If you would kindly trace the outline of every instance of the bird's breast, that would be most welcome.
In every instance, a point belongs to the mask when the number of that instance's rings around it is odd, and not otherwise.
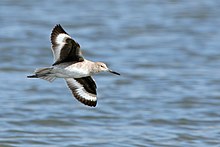
[[[86,66],[86,64],[82,62],[78,62],[78,63],[71,64],[67,65],[67,64],[65,65],[63,64],[55,66],[54,71],[56,74],[56,76],[63,78],[80,78],[84,77],[91,76],[92,71],[91,73],[90,68],[89,66]]]

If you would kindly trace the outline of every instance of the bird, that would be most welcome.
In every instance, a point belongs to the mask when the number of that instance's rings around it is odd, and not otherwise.
[[[50,67],[38,68],[35,70],[33,75],[26,76],[29,78],[38,78],[52,82],[57,78],[61,78],[65,79],[67,85],[71,91],[73,96],[80,102],[88,106],[92,107],[96,107],[97,103],[97,87],[95,82],[92,76],[93,75],[100,72],[109,72],[117,75],[121,75],[119,73],[108,68],[106,64],[102,62],[95,62],[85,59],[82,54],[79,43],[74,40],[63,28],[59,23],[53,29],[50,37],[51,43],[51,48],[53,55],[54,59],[54,63]]]

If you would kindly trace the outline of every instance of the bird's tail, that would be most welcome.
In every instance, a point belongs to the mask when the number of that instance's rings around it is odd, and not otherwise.
[[[35,70],[35,74],[33,75],[27,76],[27,78],[40,78],[46,80],[50,82],[52,82],[57,78],[53,76],[52,76],[51,72],[53,69],[53,67],[48,67],[50,68],[46,67],[48,68],[40,68]]]

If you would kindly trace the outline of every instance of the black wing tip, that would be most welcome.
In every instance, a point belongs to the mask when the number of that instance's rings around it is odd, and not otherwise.
[[[52,31],[52,32],[57,31],[61,33],[66,33],[67,34],[61,25],[62,24],[56,24]]]
[[[92,107],[96,107],[97,103],[97,101],[90,101],[86,100],[85,102],[79,101],[86,105]]]
[[[53,44],[55,44],[54,39],[55,41],[55,39],[59,34],[63,33],[68,35],[68,33],[64,30],[60,24],[56,24],[54,28],[52,30],[51,37],[50,37],[52,45]]]
[[[93,101],[85,99],[79,96],[75,93],[73,93],[74,96],[77,100],[85,105],[92,107],[96,107],[97,103],[97,101]]]
[[[96,101],[88,100],[84,98],[79,95],[78,95],[74,92],[72,92],[74,96],[77,100],[85,105],[92,107],[96,107],[97,103],[97,99]]]

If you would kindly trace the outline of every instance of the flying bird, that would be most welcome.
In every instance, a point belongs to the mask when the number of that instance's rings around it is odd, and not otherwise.
[[[41,68],[36,69],[33,75],[27,76],[27,78],[38,78],[46,80],[52,82],[57,78],[64,78],[69,88],[72,92],[73,96],[79,101],[84,104],[93,107],[97,106],[97,87],[92,75],[96,73],[103,72],[109,72],[117,75],[121,75],[119,73],[111,70],[107,67],[105,63],[99,62],[94,62],[87,60],[83,57],[80,49],[80,45],[74,40],[70,36],[62,27],[59,23],[53,29],[51,35],[52,53],[53,51],[54,62],[51,67]]]

